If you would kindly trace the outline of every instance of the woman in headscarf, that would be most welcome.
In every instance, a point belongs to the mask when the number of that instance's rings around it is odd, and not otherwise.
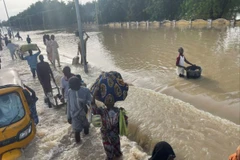
[[[93,92],[93,96],[92,109],[93,114],[97,114],[101,116],[102,125],[101,129],[101,133],[103,145],[107,156],[106,160],[112,160],[115,158],[121,157],[122,155],[120,143],[120,139],[119,134],[120,134],[119,125],[119,118],[121,110],[124,111],[124,109],[123,108],[119,108],[115,106],[115,102],[120,100],[124,100],[125,99],[127,95],[128,85],[124,83],[122,78],[120,74],[116,72],[111,72],[107,73],[102,73],[95,83],[92,88]],[[95,99],[100,100],[100,96],[102,99],[102,101],[106,107],[98,107],[95,102]],[[124,117],[127,126],[127,120],[128,118],[125,114]]]
[[[163,141],[160,142],[156,144],[152,153],[152,157],[148,160],[174,160],[175,156],[176,157],[174,152],[171,146],[167,142]]]
[[[86,116],[86,106],[91,104],[92,98],[91,94],[89,89],[81,86],[81,84],[80,80],[76,77],[75,76],[69,79],[69,88],[70,88],[67,94],[67,102],[68,100],[67,107],[67,115],[68,121],[72,126],[73,129],[75,133],[75,137],[76,143],[79,143],[81,140],[80,136],[80,132],[84,129],[84,133],[87,134],[89,133],[89,126],[90,126]]]

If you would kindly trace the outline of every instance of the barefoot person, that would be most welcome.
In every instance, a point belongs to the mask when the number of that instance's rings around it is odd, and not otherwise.
[[[194,65],[188,61],[187,60],[183,53],[184,53],[184,49],[181,47],[178,49],[179,55],[177,58],[176,63],[177,69],[177,73],[179,77],[184,77],[184,72],[185,68],[184,63],[185,62],[190,65]]]

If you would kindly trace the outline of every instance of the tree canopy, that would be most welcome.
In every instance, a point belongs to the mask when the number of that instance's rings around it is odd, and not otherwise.
[[[80,4],[81,10],[82,22],[93,22],[97,20],[102,24],[112,22],[134,21],[153,20],[161,21],[162,20],[197,19],[215,19],[220,18],[233,19],[237,13],[240,13],[240,0],[98,0],[96,3],[95,1],[81,5]],[[67,3],[61,1],[55,0],[44,0],[35,3],[30,6],[25,10],[17,15],[10,18],[11,25],[19,28],[26,27],[30,29],[33,28],[52,28],[68,26],[76,24],[76,13],[74,4],[71,0]]]

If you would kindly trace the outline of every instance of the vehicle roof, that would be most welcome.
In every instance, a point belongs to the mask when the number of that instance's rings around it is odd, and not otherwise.
[[[23,84],[22,81],[19,76],[19,75],[15,70],[11,69],[0,69],[0,88],[6,87],[17,86],[21,86],[22,88]]]

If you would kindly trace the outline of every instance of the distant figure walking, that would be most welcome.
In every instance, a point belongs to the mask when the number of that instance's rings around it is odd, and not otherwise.
[[[86,64],[87,63],[86,59],[87,45],[86,46],[87,42],[87,41],[89,38],[88,34],[84,31],[83,30],[83,35],[85,32],[86,38],[84,40],[84,45],[85,57],[83,57],[82,49],[81,44],[81,40],[78,44],[78,51],[77,55],[79,55],[80,52],[81,60],[80,64],[83,64],[85,60]]]
[[[43,42],[45,46],[46,44],[46,34],[44,34],[43,37]]]
[[[14,56],[15,58],[16,60],[17,58],[17,57],[15,53],[16,51],[19,47],[19,46],[13,43],[9,40],[7,44],[7,48],[9,49],[12,60],[14,60]]]
[[[54,68],[55,66],[55,61],[56,59],[58,63],[58,67],[62,66],[60,64],[59,54],[58,50],[59,46],[56,40],[55,41],[55,36],[53,35],[51,35],[51,39],[52,53],[52,61]]]
[[[10,28],[8,28],[8,35],[11,40],[12,37],[12,32]]]
[[[29,36],[28,34],[26,40],[29,45],[31,42],[32,42],[30,37]]]
[[[20,39],[23,40],[22,37],[21,37],[19,32],[16,32],[18,33],[14,36],[18,38],[19,41]]]
[[[3,49],[3,45],[2,41],[4,38],[0,32],[0,51],[4,50]]]
[[[6,33],[4,38],[5,44],[6,47],[9,41]]]
[[[179,77],[185,77],[184,74],[186,67],[185,69],[184,62],[185,62],[190,65],[194,65],[188,61],[187,60],[183,53],[184,53],[184,49],[181,47],[178,49],[179,55],[177,58],[176,63],[177,69],[177,73]]]
[[[39,80],[41,84],[46,97],[50,98],[49,95],[52,96],[52,91],[51,80],[51,76],[54,83],[56,83],[56,82],[49,64],[50,63],[44,62],[44,58],[43,55],[40,55],[39,58],[40,62],[37,65],[37,75]]]
[[[42,52],[41,51],[38,47],[38,52],[34,54],[33,55],[32,50],[29,50],[29,56],[24,57],[23,60],[27,60],[29,66],[32,73],[33,78],[37,77],[36,76],[37,61],[37,59],[38,55]]]
[[[63,96],[61,100],[62,102],[66,102],[67,100],[67,96],[69,88],[69,79],[74,76],[75,76],[75,75],[71,73],[71,68],[69,66],[65,66],[63,69],[63,73],[64,75],[61,79],[62,97]]]
[[[46,35],[46,42],[45,40],[46,44],[46,50],[48,58],[48,59],[53,65],[52,58],[52,42],[49,35]]]

